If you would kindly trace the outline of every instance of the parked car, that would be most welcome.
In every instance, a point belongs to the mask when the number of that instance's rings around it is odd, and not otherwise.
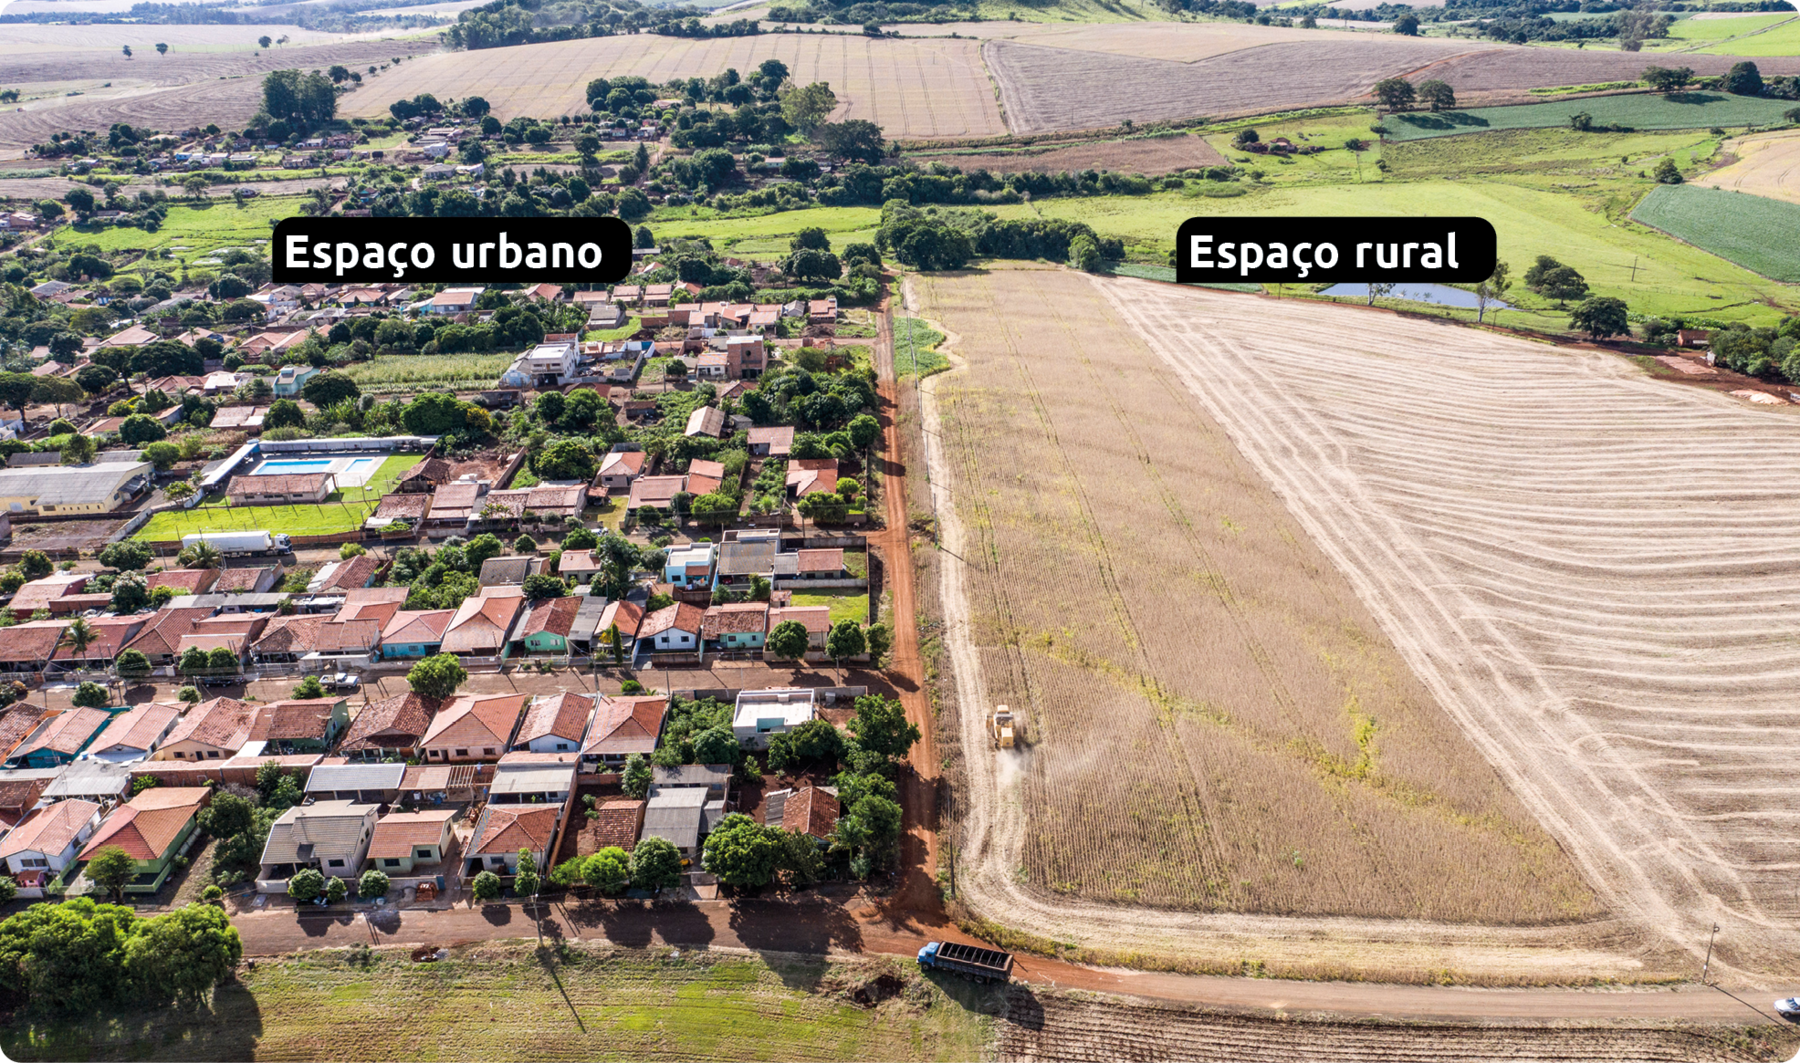
[[[340,672],[335,675],[324,678],[322,685],[331,690],[341,692],[352,692],[358,689],[360,685],[360,677],[349,673]]]
[[[1792,1023],[1800,1024],[1800,997],[1790,997],[1776,1000],[1773,1005],[1774,1010],[1784,1019]]]

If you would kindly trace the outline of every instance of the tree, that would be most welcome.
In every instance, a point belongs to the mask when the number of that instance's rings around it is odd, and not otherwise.
[[[584,440],[564,438],[551,443],[533,456],[533,467],[541,480],[568,480],[591,481],[595,472],[595,459],[591,449]],[[538,408],[541,415],[546,408],[540,399]]]
[[[254,824],[256,809],[247,799],[228,792],[214,793],[212,800],[199,813],[199,826],[214,838],[227,838],[250,830]]]
[[[326,881],[325,895],[328,903],[335,904],[343,902],[346,898],[348,893],[348,886],[341,877],[333,876]]]
[[[117,430],[120,440],[130,446],[141,446],[164,439],[168,433],[161,422],[146,414],[135,414],[128,417],[122,422]]]
[[[825,152],[833,157],[875,165],[880,163],[886,152],[886,146],[879,126],[869,120],[854,119],[838,123],[822,123],[815,129],[814,138]]]
[[[40,550],[31,549],[24,552],[19,565],[20,570],[27,580],[34,580],[46,578],[54,572],[54,566],[48,555]]]
[[[1414,86],[1403,78],[1386,78],[1376,83],[1372,90],[1380,106],[1391,112],[1405,110],[1413,103],[1416,93]]]
[[[497,875],[491,871],[484,870],[477,874],[471,882],[473,900],[484,903],[500,899],[502,890],[501,881]]]
[[[1734,64],[1719,85],[1726,92],[1737,95],[1756,97],[1762,95],[1765,86],[1757,65],[1753,62],[1744,61]]]
[[[855,850],[861,859],[852,861],[852,871],[865,878],[872,866],[885,863],[899,837],[902,820],[901,806],[888,797],[871,794],[859,798],[839,820],[833,832],[833,848],[841,850]]]
[[[605,895],[614,896],[624,891],[630,883],[630,858],[624,850],[616,846],[610,846],[600,850],[589,857],[583,862],[581,871],[582,879],[587,885]]]
[[[309,127],[329,122],[335,115],[337,94],[335,85],[324,74],[316,71],[303,75],[297,70],[277,70],[267,75],[263,81],[264,109],[272,118],[286,121],[301,127]]]
[[[363,873],[358,883],[357,892],[360,899],[372,899],[385,896],[390,888],[390,881],[388,876],[380,870],[371,869]]]
[[[105,846],[98,851],[88,864],[85,873],[90,880],[107,891],[115,901],[122,900],[124,889],[135,876],[135,859],[122,848],[117,846]]]
[[[210,659],[207,650],[196,646],[190,646],[181,653],[177,663],[177,670],[184,675],[192,675],[207,672],[210,668]]]
[[[529,849],[521,848],[518,854],[518,862],[513,887],[515,894],[529,901],[538,894],[541,883],[534,859]],[[534,923],[537,927],[541,941],[541,925],[534,917]]]
[[[0,374],[0,407],[9,407],[19,410],[22,419],[35,391],[36,379],[28,373],[7,372]]]
[[[138,926],[135,914],[130,908],[98,903],[89,897],[75,897],[58,904],[35,904],[0,923],[0,983],[22,994],[35,1009],[86,1017],[118,1001],[126,988],[123,972],[124,946]]]
[[[1684,179],[1677,165],[1672,157],[1663,157],[1653,169],[1652,175],[1657,182],[1663,184],[1682,184]]]
[[[305,423],[305,415],[297,403],[290,399],[283,398],[273,402],[264,417],[264,430],[287,427],[303,427]]]
[[[106,366],[95,364],[90,364],[77,371],[74,378],[89,396],[101,395],[112,389],[120,375],[114,370]]]
[[[126,943],[123,956],[123,973],[128,983],[138,988],[144,998],[173,1002],[178,1008],[197,1009],[205,1005],[216,986],[230,978],[243,953],[238,931],[230,925],[225,912],[217,905],[191,903],[166,914],[139,922],[137,931]]]
[[[546,573],[536,573],[526,577],[523,584],[524,599],[533,604],[551,599],[566,596],[568,588],[562,577]]]
[[[785,848],[780,837],[781,830],[757,823],[746,814],[733,813],[725,816],[708,836],[702,850],[702,867],[726,885],[754,889],[766,886],[779,868]]]
[[[1512,283],[1508,276],[1510,266],[1503,260],[1497,260],[1494,272],[1478,284],[1475,290],[1478,306],[1478,323],[1484,320],[1486,310],[1490,303],[1501,300]]]
[[[883,622],[869,626],[866,632],[868,647],[872,662],[879,666],[884,663],[892,647],[893,635],[891,627]]]
[[[59,416],[65,412],[62,407],[81,402],[87,394],[78,382],[68,378],[51,376],[40,379],[33,390],[32,401],[56,406]]]
[[[152,665],[147,656],[142,651],[135,649],[126,649],[115,658],[114,667],[121,678],[141,678],[150,674]],[[116,594],[113,602],[117,602]]]
[[[222,553],[217,545],[206,541],[202,541],[182,550],[177,557],[177,562],[186,568],[204,571],[219,567],[222,560]]]
[[[111,698],[106,688],[97,682],[82,681],[72,699],[72,703],[77,707],[105,708],[110,702]],[[91,641],[92,634],[90,630],[89,636]],[[76,655],[79,656],[79,648]]]
[[[516,555],[529,555],[535,553],[538,548],[538,543],[529,534],[522,534],[513,541],[512,547]]]
[[[194,685],[186,685],[179,688],[176,695],[178,701],[190,705],[196,704],[202,699],[199,691]]]
[[[322,895],[326,887],[324,875],[318,870],[313,868],[302,868],[294,873],[288,881],[287,894],[298,903],[311,903]]]
[[[810,647],[810,635],[804,625],[798,621],[788,620],[778,624],[770,632],[766,640],[766,646],[770,653],[779,659],[797,661],[803,658]]]
[[[9,904],[17,896],[17,882],[9,876],[0,875],[0,905]]]
[[[109,608],[114,612],[123,615],[138,612],[150,604],[150,593],[145,580],[137,573],[123,575],[114,581]]]
[[[499,538],[491,533],[483,533],[470,540],[463,549],[469,573],[478,573],[486,561],[501,555],[505,548]]]
[[[168,472],[180,458],[180,449],[176,444],[164,440],[149,444],[143,448],[143,457],[153,465],[158,472]]]
[[[270,48],[272,43],[272,38],[266,35],[257,38],[259,47],[266,50]]]
[[[1640,76],[1640,80],[1654,90],[1669,95],[1679,92],[1692,82],[1694,72],[1691,68],[1683,67],[1670,69],[1659,66],[1652,66],[1645,69]]]
[[[453,696],[458,688],[467,680],[468,674],[453,654],[439,654],[422,659],[409,671],[407,679],[411,690],[423,697],[443,699]]]
[[[1414,15],[1409,12],[1396,19],[1393,26],[1393,32],[1400,35],[1417,36],[1419,32],[1420,20]]]
[[[170,46],[166,43],[160,42],[153,45],[160,56],[166,56]]]
[[[1570,327],[1586,332],[1595,339],[1603,339],[1616,335],[1629,335],[1629,326],[1627,304],[1621,299],[1610,297],[1593,297],[1585,300],[1571,312]]]
[[[641,800],[647,797],[653,774],[649,761],[641,753],[632,753],[627,758],[621,777],[621,789],[626,796],[634,799]]]
[[[826,82],[815,82],[803,87],[790,84],[779,93],[783,119],[803,134],[810,136],[820,125],[836,106],[838,100]]]
[[[293,687],[290,696],[295,699],[320,699],[326,695],[319,677],[315,675],[308,675]]]
[[[1456,108],[1456,101],[1453,87],[1441,80],[1431,79],[1420,83],[1416,90],[1418,99],[1429,106],[1430,110],[1434,112]]]
[[[784,266],[784,272],[793,277],[806,280],[836,280],[842,273],[842,265],[837,256],[827,250],[801,249],[791,254]]]
[[[735,763],[740,753],[739,741],[729,727],[721,725],[702,731],[691,740],[696,764],[728,764]]]
[[[828,632],[826,642],[826,652],[838,666],[841,673],[841,663],[843,659],[858,656],[866,652],[867,646],[866,638],[860,625],[853,619],[848,618],[835,623]]]
[[[658,837],[647,837],[640,840],[631,852],[630,863],[630,879],[632,887],[655,893],[679,885],[682,874],[681,856],[676,847],[666,839]]]
[[[891,762],[903,760],[913,745],[921,739],[921,732],[917,725],[907,721],[902,703],[896,699],[889,699],[877,694],[856,698],[854,715],[848,722],[848,727],[861,749],[879,754]]]
[[[346,373],[330,371],[317,374],[305,382],[302,388],[302,396],[320,410],[324,410],[343,402],[356,400],[361,396],[360,388]]]
[[[1559,266],[1544,273],[1539,289],[1545,296],[1563,302],[1584,297],[1588,291],[1588,286],[1581,274],[1572,268],[1565,266]]]

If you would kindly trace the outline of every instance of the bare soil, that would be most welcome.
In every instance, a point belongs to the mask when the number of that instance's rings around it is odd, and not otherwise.
[[[1695,183],[1783,200],[1800,204],[1800,134],[1788,132],[1752,136],[1728,141],[1724,149],[1735,160],[1715,171],[1695,179]]]

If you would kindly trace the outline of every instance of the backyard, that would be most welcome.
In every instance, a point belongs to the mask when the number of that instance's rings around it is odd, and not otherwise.
[[[212,531],[266,530],[294,535],[323,535],[358,530],[384,494],[390,493],[402,474],[423,459],[421,454],[400,455],[390,455],[363,487],[335,491],[322,503],[311,505],[233,507],[221,500],[200,505],[192,510],[174,510],[157,513],[136,536],[140,539],[165,542],[178,540],[184,535]]]

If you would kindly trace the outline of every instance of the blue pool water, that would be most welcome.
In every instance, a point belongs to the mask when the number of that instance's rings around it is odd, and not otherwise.
[[[272,460],[263,462],[257,470],[259,474],[268,474],[289,473],[310,470],[328,470],[335,459],[298,459],[294,460]]]
[[[1426,302],[1476,310],[1478,302],[1474,293],[1463,289],[1435,283],[1407,283],[1397,285],[1385,298]],[[1366,299],[1368,293],[1366,284],[1342,283],[1331,286],[1320,293],[1328,296]],[[1510,309],[1510,304],[1490,300],[1489,309]]]

